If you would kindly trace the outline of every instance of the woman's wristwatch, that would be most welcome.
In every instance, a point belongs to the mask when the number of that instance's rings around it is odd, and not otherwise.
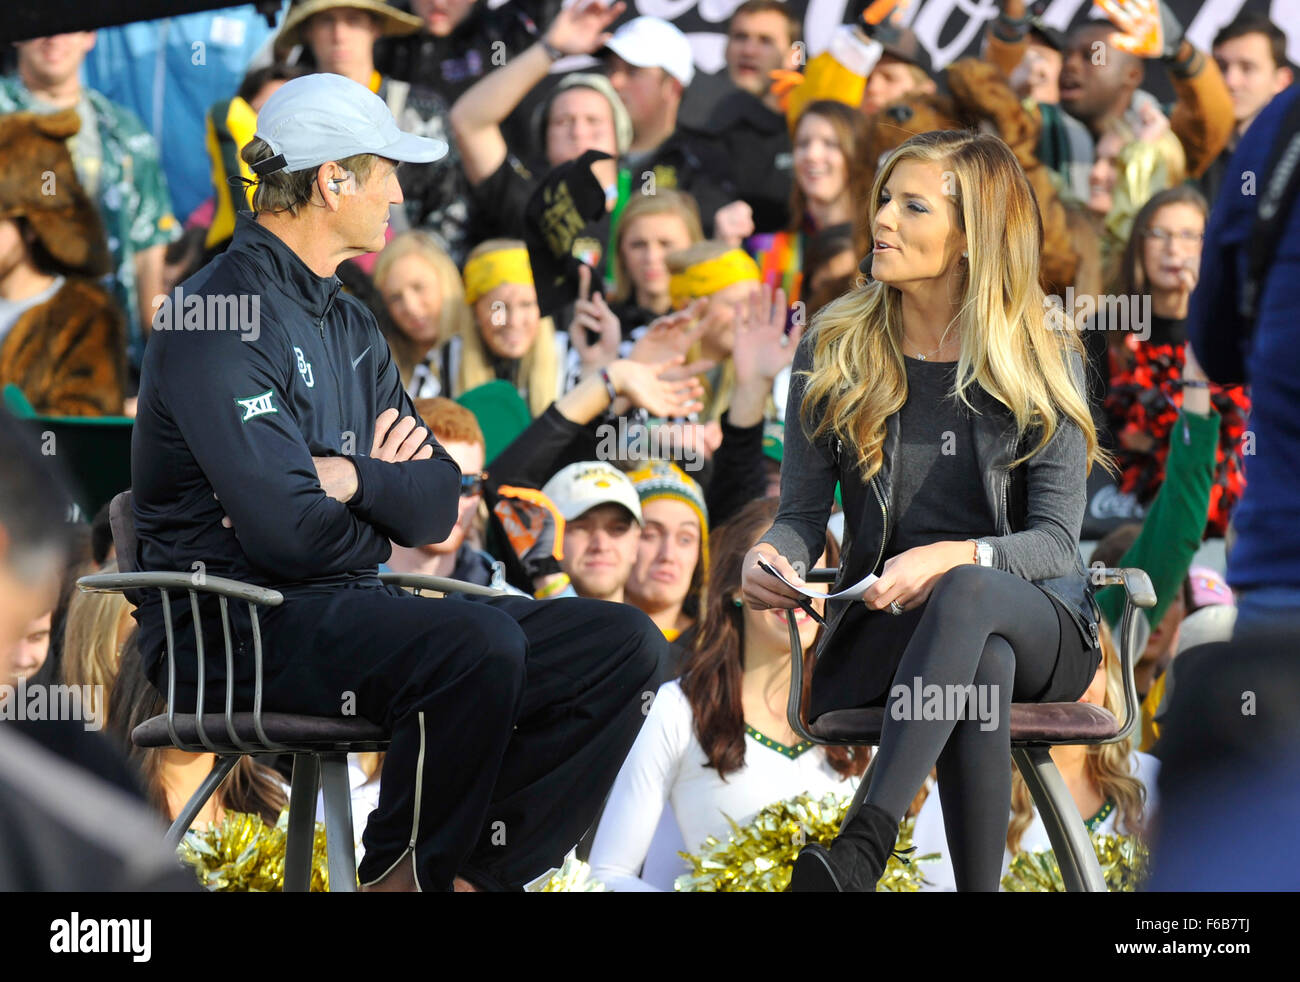
[[[993,550],[991,544],[983,540],[974,539],[966,540],[975,544],[975,563],[981,566],[988,567],[993,567],[994,563]]]

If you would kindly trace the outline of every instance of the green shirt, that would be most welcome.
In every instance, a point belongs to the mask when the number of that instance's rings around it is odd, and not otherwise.
[[[78,133],[69,138],[69,148],[78,177],[84,187],[91,190],[102,219],[114,267],[104,283],[128,314],[128,342],[133,362],[138,364],[143,351],[144,338],[140,326],[141,303],[150,311],[151,298],[138,297],[134,262],[136,254],[155,245],[170,243],[181,235],[179,226],[171,211],[170,200],[155,140],[133,113],[92,89],[84,88],[77,108],[85,130],[87,108],[93,113],[96,135]],[[0,78],[0,113],[21,111],[52,112],[56,109],[27,90],[18,77]]]

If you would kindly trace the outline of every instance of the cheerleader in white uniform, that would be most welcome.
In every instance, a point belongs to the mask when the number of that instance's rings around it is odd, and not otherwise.
[[[804,649],[812,651],[818,624],[803,611],[752,610],[739,598],[742,559],[773,521],[778,501],[769,499],[751,503],[712,535],[708,598],[695,648],[689,656],[681,679],[664,684],[649,707],[648,717],[614,784],[589,856],[593,877],[613,891],[672,890],[675,877],[690,870],[676,851],[698,852],[709,835],[724,840],[730,832],[728,816],[743,827],[766,805],[803,794],[819,797],[828,791],[852,797],[867,759],[863,748],[825,748],[797,741],[785,721],[791,659],[786,613],[796,616]]]

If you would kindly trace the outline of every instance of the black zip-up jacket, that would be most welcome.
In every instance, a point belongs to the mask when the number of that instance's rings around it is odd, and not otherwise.
[[[735,90],[721,100],[711,115],[707,128],[729,166],[729,175],[739,198],[751,205],[756,234],[779,232],[790,225],[789,203],[793,178],[793,161],[791,139],[784,115],[771,110],[751,94],[742,90]]]
[[[183,300],[168,329],[157,319],[144,359],[132,450],[132,477],[139,569],[155,571],[183,571],[228,577],[278,589],[290,597],[349,585],[378,586],[377,566],[391,555],[391,540],[407,547],[444,540],[457,518],[460,469],[431,436],[432,459],[392,463],[369,457],[377,416],[388,407],[419,419],[372,314],[357,300],[341,292],[337,277],[319,278],[277,236],[242,214],[229,249],[178,287]],[[347,504],[328,497],[319,484],[312,456],[346,455],[356,466],[359,490]],[[221,331],[215,298],[233,298],[253,322],[228,320]],[[140,617],[143,628],[159,628],[157,596],[150,594]],[[157,654],[157,631],[145,631],[146,657]],[[222,527],[222,516],[230,517],[234,529]]]
[[[995,566],[1031,581],[1062,603],[1076,625],[1086,648],[1098,647],[1097,610],[1092,586],[1077,549],[1086,502],[1086,443],[1082,431],[1071,421],[1063,418],[1049,444],[1013,471],[1007,466],[1027,448],[1018,440],[1013,415],[976,383],[968,392],[976,412],[973,429],[976,457],[998,536],[983,538],[991,545]],[[815,331],[802,340],[795,358],[787,407],[780,508],[773,526],[760,540],[772,544],[790,563],[801,562],[809,569],[821,549],[836,482],[840,483],[846,520],[840,567],[832,593],[882,569],[892,519],[891,463],[896,456],[900,437],[898,413],[887,418],[881,466],[866,484],[859,477],[856,454],[834,437],[822,437],[814,444],[808,440],[799,415],[807,377],[800,373],[811,370]],[[828,633],[833,632],[849,602],[829,602]],[[1071,368],[1080,394],[1085,391],[1082,356],[1071,355]],[[1026,438],[1031,446],[1037,441],[1031,432]]]

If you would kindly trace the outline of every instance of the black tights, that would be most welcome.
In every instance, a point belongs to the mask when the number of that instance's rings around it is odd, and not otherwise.
[[[1017,575],[973,565],[953,568],[937,582],[899,664],[887,701],[881,740],[865,800],[900,821],[931,768],[936,766],[947,839],[958,891],[994,891],[998,890],[1010,807],[1010,702],[1034,700],[1048,687],[1062,645],[1061,626],[1053,601],[1035,586]],[[946,711],[940,719],[916,718],[915,679],[923,686],[986,686],[979,702],[972,701],[961,720]],[[1078,643],[1071,637],[1064,647],[1072,650]]]

